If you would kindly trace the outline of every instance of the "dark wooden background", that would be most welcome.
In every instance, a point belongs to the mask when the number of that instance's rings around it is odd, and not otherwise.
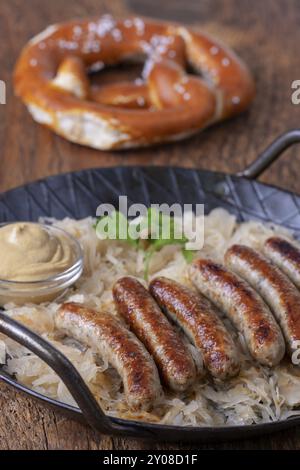
[[[90,167],[120,165],[176,165],[232,172],[240,170],[253,160],[259,151],[280,133],[299,126],[300,107],[291,103],[291,82],[300,78],[300,2],[296,0],[74,0],[0,0],[0,78],[7,83],[7,105],[0,105],[0,190],[4,191],[17,185],[56,173]],[[101,14],[107,12],[125,16],[128,12],[184,22],[199,26],[223,39],[237,51],[249,65],[255,76],[257,87],[257,97],[250,111],[234,120],[215,126],[184,142],[147,149],[122,152],[101,152],[73,145],[34,123],[21,103],[13,95],[11,76],[15,61],[22,47],[28,39],[52,23],[73,18]],[[102,436],[43,407],[23,397],[0,383],[0,449],[150,449],[179,449],[183,446],[159,443],[155,445],[144,442]],[[200,448],[300,449],[300,428],[286,432],[246,441],[196,446]],[[263,181],[281,186],[299,192],[298,173],[300,166],[300,148],[294,147],[262,177]]]

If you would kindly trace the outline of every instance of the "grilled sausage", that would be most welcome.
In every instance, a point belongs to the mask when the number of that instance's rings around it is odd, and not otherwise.
[[[149,293],[140,282],[133,278],[129,277],[123,277],[117,281],[113,288],[113,294],[116,307],[118,312],[128,323],[131,329],[143,343],[153,357],[155,361],[163,379],[167,386],[176,391],[181,391],[186,389],[196,378],[196,369],[192,356],[183,342],[179,334],[164,315],[154,300]]]
[[[215,377],[222,380],[236,375],[239,371],[239,366],[238,355],[232,338],[221,320],[212,304],[202,296],[195,293],[190,289],[170,279],[159,277],[151,281],[149,288],[150,292],[164,312],[176,323],[180,326],[191,341],[201,351],[204,364],[208,371]]]
[[[271,309],[282,328],[290,353],[294,352],[293,343],[295,341],[300,340],[300,294],[296,288],[288,278],[270,261],[262,255],[251,248],[241,245],[234,245],[226,252],[226,262],[228,266],[249,282],[260,294]]]
[[[282,238],[278,237],[271,237],[265,242],[264,247],[264,254],[284,272],[291,280],[295,284],[298,289],[300,289],[300,249],[293,244],[286,240]]]
[[[128,404],[132,409],[139,410],[148,410],[153,404],[161,395],[162,391],[157,369],[154,362],[149,354],[137,338],[129,331],[114,317],[108,313],[98,312],[87,308],[82,305],[74,303],[65,303],[59,309],[55,316],[55,320],[57,328],[88,346],[98,353],[112,365],[117,370],[123,381],[125,394]]]
[[[284,341],[280,330],[268,307],[254,290],[244,281],[221,265],[211,260],[204,259],[200,259],[193,262],[189,269],[189,274],[192,281],[198,289],[226,314],[238,330],[243,334],[250,353],[255,360],[264,365],[271,366],[278,364],[283,357],[285,350]]]

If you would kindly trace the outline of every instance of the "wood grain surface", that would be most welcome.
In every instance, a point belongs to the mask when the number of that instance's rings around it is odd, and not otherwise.
[[[176,165],[232,172],[242,169],[277,135],[289,129],[299,127],[300,107],[291,103],[291,82],[300,78],[300,2],[296,0],[211,0],[64,0],[0,0],[0,78],[7,83],[7,105],[0,105],[0,190],[4,191],[15,186],[52,174],[84,168],[118,165]],[[34,35],[52,23],[76,17],[85,17],[106,12],[124,16],[128,12],[184,22],[202,27],[225,41],[235,49],[249,65],[254,74],[257,86],[256,100],[249,112],[228,122],[217,125],[186,141],[147,149],[122,152],[101,152],[74,145],[51,133],[34,122],[18,99],[13,96],[12,83],[12,70],[17,57],[23,45]],[[179,445],[151,444],[146,442],[103,436],[56,413],[16,393],[0,383],[0,449],[179,449],[184,447]],[[300,429],[296,428],[289,431],[250,440],[210,445],[198,445],[198,449],[206,448],[275,449],[300,449]],[[298,173],[300,166],[300,148],[294,147],[262,177],[263,181],[299,192]]]

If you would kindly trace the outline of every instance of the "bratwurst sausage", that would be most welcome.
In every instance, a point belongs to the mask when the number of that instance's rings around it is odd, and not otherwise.
[[[181,391],[186,389],[196,379],[196,369],[192,356],[183,342],[179,334],[164,315],[150,294],[138,280],[130,277],[123,277],[116,282],[113,288],[113,296],[118,313],[127,321],[131,329],[143,343],[154,359],[163,379],[167,386],[176,391]]]
[[[286,240],[282,238],[278,237],[271,237],[265,242],[263,250],[265,255],[285,273],[291,280],[295,284],[298,289],[300,289],[300,249],[293,244]]]
[[[264,365],[271,366],[277,365],[284,356],[285,348],[284,341],[280,330],[268,307],[254,290],[244,281],[221,265],[207,259],[199,259],[192,263],[189,269],[189,274],[191,279],[195,286],[221,310],[227,315],[237,329],[244,337],[250,353],[255,360]]]
[[[294,341],[300,340],[300,293],[288,278],[274,264],[262,255],[251,248],[241,245],[233,245],[227,252],[225,256],[226,264],[233,270],[242,277],[257,290],[269,306],[280,325],[284,334],[290,354],[295,351]]]
[[[150,292],[164,312],[176,323],[180,326],[191,341],[201,351],[204,364],[208,371],[216,378],[223,380],[236,375],[239,371],[238,355],[232,338],[221,320],[212,304],[202,296],[195,293],[190,289],[170,279],[163,277],[159,277],[152,280],[149,287]]]
[[[157,369],[153,360],[139,340],[129,331],[112,315],[86,308],[82,305],[74,303],[63,303],[57,312],[55,318],[55,322],[58,329],[93,349],[97,353],[105,359],[117,370],[123,381],[126,399],[130,407],[135,410],[146,410],[150,408],[158,398],[162,395],[162,391]]]

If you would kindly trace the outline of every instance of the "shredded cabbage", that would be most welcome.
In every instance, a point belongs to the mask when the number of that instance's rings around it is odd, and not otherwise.
[[[232,331],[238,345],[242,368],[239,376],[224,383],[213,381],[208,377],[204,380],[199,381],[187,392],[175,395],[168,391],[151,413],[135,413],[129,410],[125,400],[121,380],[117,373],[90,349],[85,347],[71,338],[64,337],[55,328],[53,318],[58,305],[53,302],[48,304],[17,307],[11,304],[6,305],[7,314],[40,334],[66,355],[76,367],[105,411],[111,415],[131,419],[177,425],[194,426],[215,426],[249,424],[275,421],[291,417],[300,413],[296,408],[300,405],[300,369],[285,362],[273,369],[260,366],[252,360],[247,350],[243,336],[234,331],[229,321],[225,320],[226,324]],[[84,273],[75,288],[69,290],[64,300],[75,301],[97,309],[103,309],[117,315],[112,298],[111,287],[118,278],[127,274],[135,276],[143,282],[143,252],[137,252],[136,248],[120,241],[98,240],[93,225],[95,220],[88,218],[77,221],[68,218],[54,223],[72,234],[81,242],[84,253]],[[213,257],[216,261],[222,261],[226,249],[233,243],[243,243],[260,249],[265,239],[275,232],[286,237],[292,237],[285,228],[253,221],[238,224],[234,216],[220,208],[212,211],[205,219],[205,239],[204,248],[196,255]],[[7,372],[15,375],[20,382],[41,393],[67,403],[75,404],[66,388],[57,375],[42,361],[23,347],[0,334],[0,363],[5,365]],[[190,286],[186,273],[186,264],[180,246],[165,246],[151,258],[149,276],[164,275]],[[202,358],[197,349],[189,343],[191,352],[197,364],[201,365]]]

